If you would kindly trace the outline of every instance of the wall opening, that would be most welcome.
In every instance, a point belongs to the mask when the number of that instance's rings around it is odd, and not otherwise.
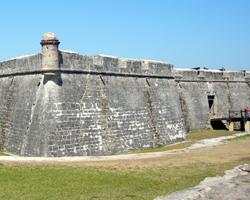
[[[211,127],[215,130],[227,130],[227,128],[225,124],[224,124],[222,120],[212,120],[210,121]]]
[[[208,99],[209,111],[210,112],[214,113],[214,103],[215,95],[208,95]]]

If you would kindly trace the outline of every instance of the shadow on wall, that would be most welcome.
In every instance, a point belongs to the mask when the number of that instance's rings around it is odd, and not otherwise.
[[[58,71],[58,73],[52,74],[45,74],[44,77],[43,82],[44,86],[48,81],[53,81],[56,85],[61,86],[63,85],[63,81],[61,77],[61,75]]]

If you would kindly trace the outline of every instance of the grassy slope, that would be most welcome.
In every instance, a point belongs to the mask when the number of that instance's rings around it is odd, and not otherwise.
[[[230,141],[227,145],[222,145],[212,149],[204,149],[187,152],[178,155],[174,154],[168,155],[161,158],[126,161],[122,160],[114,161],[81,163],[70,166],[5,166],[0,164],[0,199],[36,200],[41,199],[66,199],[148,199],[152,199],[157,196],[166,194],[177,190],[196,185],[207,176],[214,176],[218,174],[222,174],[225,170],[242,163],[250,162],[250,138],[243,140],[238,140]],[[201,137],[194,134],[194,137]]]

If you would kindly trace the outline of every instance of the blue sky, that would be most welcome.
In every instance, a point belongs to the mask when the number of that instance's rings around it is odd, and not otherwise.
[[[40,52],[40,40],[43,32],[56,32],[61,42],[60,48],[75,51],[85,55],[102,54],[114,55],[120,57],[162,60],[173,64],[177,67],[207,67],[215,69],[221,67],[238,70],[250,70],[250,0],[244,0],[79,0],[61,1],[45,0],[41,1],[27,0],[5,0],[0,3],[1,10],[0,15],[0,61],[16,56]]]

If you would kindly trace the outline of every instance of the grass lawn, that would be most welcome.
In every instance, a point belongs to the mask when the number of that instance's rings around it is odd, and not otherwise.
[[[113,200],[122,199],[126,200],[133,199],[151,199],[178,190],[196,185],[207,176],[213,176],[222,174],[225,170],[244,163],[250,163],[250,138],[230,141],[226,144],[212,148],[204,149],[199,149],[187,152],[165,155],[161,157],[135,160],[122,160],[72,163],[57,165],[34,164],[30,165],[19,164],[13,165],[0,163],[0,200],[41,200],[45,199],[52,200],[80,200],[109,199]],[[194,138],[199,137],[194,134]]]
[[[114,200],[121,199],[152,199],[158,195],[162,195],[187,187],[195,185],[207,176],[214,176],[221,173],[226,169],[231,168],[234,164],[229,163],[218,165],[203,163],[195,163],[187,165],[181,166],[177,168],[171,167],[167,167],[155,169],[148,169],[136,171],[118,170],[106,170],[91,168],[53,167],[0,167],[0,199],[7,200],[15,199],[18,200],[38,200],[49,199],[53,200],[86,199],[110,199]]]
[[[155,152],[171,150],[176,149],[180,149],[185,148],[190,146],[199,140],[213,138],[224,136],[229,136],[240,132],[234,131],[230,132],[226,130],[204,130],[202,131],[197,131],[188,133],[188,140],[180,143],[168,145],[166,146],[162,146],[154,148],[147,148],[140,150],[136,150],[128,152],[131,153],[140,153]]]

